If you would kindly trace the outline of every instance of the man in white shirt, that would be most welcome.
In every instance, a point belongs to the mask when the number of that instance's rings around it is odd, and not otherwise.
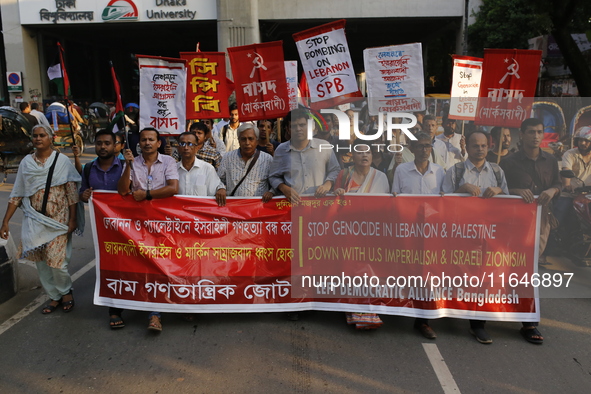
[[[503,170],[495,163],[491,163],[486,160],[488,149],[488,138],[483,132],[474,132],[467,137],[467,150],[468,158],[465,162],[457,163],[447,171],[442,188],[445,193],[466,193],[485,198],[490,198],[500,194],[509,195],[507,184]],[[484,344],[488,344],[492,343],[492,339],[485,329],[485,321],[477,320],[470,320],[470,333],[475,336],[477,341]]]
[[[239,145],[237,131],[241,124],[239,120],[239,116],[237,107],[236,103],[230,104],[230,116],[229,123],[223,127],[220,131],[220,139],[224,142],[227,152],[230,152],[234,150],[239,148]]]
[[[445,174],[445,170],[437,164],[430,162],[431,153],[433,149],[431,135],[424,133],[420,133],[416,136],[417,140],[411,140],[410,146],[415,158],[412,162],[404,163],[399,165],[394,174],[394,178],[392,191],[395,196],[398,194],[440,194],[442,185]],[[429,325],[428,320],[423,318],[416,318],[414,326],[426,339],[435,339],[436,335],[434,331]]]
[[[223,192],[225,196],[225,187],[219,178],[213,166],[205,161],[199,159],[195,156],[197,149],[197,138],[194,133],[184,132],[179,137],[179,153],[181,157],[181,161],[177,163],[179,178],[179,194],[183,195],[204,196],[216,196],[216,200],[221,207],[222,205],[219,199]]]
[[[455,133],[456,125],[456,120],[444,116],[442,125],[445,132],[434,138],[443,142],[446,147],[446,155],[444,158],[446,163],[445,168],[449,168],[455,164],[463,161],[466,159],[465,138],[463,135]]]

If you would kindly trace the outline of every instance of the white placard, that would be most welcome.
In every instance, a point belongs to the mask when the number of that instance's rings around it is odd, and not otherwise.
[[[185,130],[186,116],[186,69],[185,62],[180,60],[138,56],[140,76],[140,129],[147,127],[153,127],[163,134],[180,134]]]
[[[451,91],[450,109],[449,116],[451,119],[472,120],[476,119],[476,113],[478,105],[478,99],[482,74],[482,69],[483,59],[463,56],[454,56],[453,79]]]
[[[370,114],[375,116],[380,112],[404,112],[421,111],[425,109],[424,94],[424,79],[421,43],[408,44],[364,49],[364,58]]]

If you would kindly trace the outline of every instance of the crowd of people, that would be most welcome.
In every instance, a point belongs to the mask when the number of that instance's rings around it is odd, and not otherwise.
[[[51,148],[52,129],[42,122],[33,127],[32,135],[35,151],[22,162],[0,232],[1,238],[8,238],[8,223],[18,206],[28,213],[23,226],[23,251],[37,264],[43,287],[51,299],[41,312],[50,314],[60,307],[67,313],[75,306],[67,268],[71,251],[71,234],[79,225],[78,201],[88,202],[93,190],[116,190],[122,195],[131,195],[137,201],[167,198],[176,194],[214,197],[220,207],[225,205],[227,196],[260,197],[264,203],[280,194],[297,204],[303,195],[325,196],[330,192],[338,196],[349,193],[431,194],[464,193],[485,199],[502,194],[518,195],[527,203],[536,203],[542,206],[539,249],[540,262],[544,262],[544,250],[556,215],[565,222],[575,185],[570,179],[560,179],[558,159],[540,148],[544,133],[543,121],[533,118],[524,120],[519,131],[519,150],[511,152],[511,130],[497,126],[488,133],[475,129],[465,135],[457,132],[456,121],[443,114],[443,133],[437,135],[437,117],[417,113],[418,123],[412,130],[416,139],[408,139],[400,152],[392,153],[373,145],[370,150],[362,148],[368,142],[355,137],[354,110],[347,110],[351,123],[351,137],[349,141],[338,140],[338,119],[333,115],[312,114],[304,108],[292,110],[281,122],[266,119],[256,122],[240,122],[237,107],[232,104],[229,119],[214,124],[211,120],[195,121],[171,145],[154,127],[135,132],[139,149],[125,140],[125,134],[102,130],[96,133],[96,159],[82,167],[75,148],[75,165]],[[584,183],[591,179],[591,127],[582,127],[575,136],[575,147],[565,153],[561,169],[571,169]],[[347,322],[359,329],[373,329],[383,324],[377,314],[347,313]],[[544,342],[536,322],[523,322],[521,333],[527,341],[537,344]],[[480,343],[492,343],[483,321],[471,320],[470,331]],[[436,333],[427,319],[415,319],[414,327],[426,338],[435,339]],[[109,324],[112,329],[124,328],[121,309],[109,308]],[[162,315],[155,311],[150,313],[148,330],[162,331]],[[375,133],[376,121],[372,118],[360,129],[367,134]],[[315,127],[314,138],[308,140],[308,120],[312,115]],[[22,107],[23,111],[36,118],[35,109]],[[557,202],[557,211],[552,211],[553,202]],[[320,149],[329,144],[333,149]],[[288,316],[297,320],[297,313]]]

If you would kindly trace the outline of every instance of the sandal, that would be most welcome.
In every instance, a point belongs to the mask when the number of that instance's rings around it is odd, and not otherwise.
[[[162,326],[160,317],[159,317],[155,315],[150,317],[150,321],[148,326],[148,330],[154,331],[158,331],[158,332],[162,331]]]
[[[62,297],[62,298],[68,296],[70,297],[70,300],[62,302],[62,308],[65,313],[71,312],[75,305],[75,302],[73,297],[72,290],[70,290],[67,294]]]
[[[50,301],[50,303],[43,307],[43,308],[41,312],[43,314],[49,314],[53,312],[58,308],[62,301],[62,299],[58,300],[54,300]],[[56,303],[55,305],[52,303]]]
[[[123,320],[120,316],[114,315],[113,314],[110,318],[110,328],[113,329],[119,329],[125,327],[125,324]]]
[[[525,339],[527,341],[534,344],[542,344],[543,342],[543,337],[542,335],[537,328],[538,327],[521,327],[520,332]]]

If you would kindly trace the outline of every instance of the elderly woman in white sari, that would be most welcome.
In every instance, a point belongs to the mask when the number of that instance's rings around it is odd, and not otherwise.
[[[335,181],[335,195],[339,196],[348,193],[366,193],[376,194],[381,193],[385,194],[389,193],[389,184],[386,175],[382,172],[371,167],[372,161],[372,153],[365,141],[357,139],[352,143],[353,151],[352,156],[353,166],[341,170]],[[379,328],[383,323],[376,313],[356,313],[346,312],[347,324],[355,325],[356,329],[362,329],[366,330]]]
[[[72,250],[71,233],[76,230],[81,233],[77,219],[78,188],[81,178],[67,156],[59,153],[53,149],[53,133],[50,127],[36,124],[31,131],[35,151],[21,161],[0,232],[0,237],[7,239],[9,235],[9,222],[18,207],[23,210],[23,216],[21,242],[23,258],[36,262],[42,286],[51,300],[42,310],[43,314],[51,313],[61,305],[64,312],[70,312],[74,306],[72,291],[72,281],[67,269]],[[47,184],[49,188],[46,194]]]

